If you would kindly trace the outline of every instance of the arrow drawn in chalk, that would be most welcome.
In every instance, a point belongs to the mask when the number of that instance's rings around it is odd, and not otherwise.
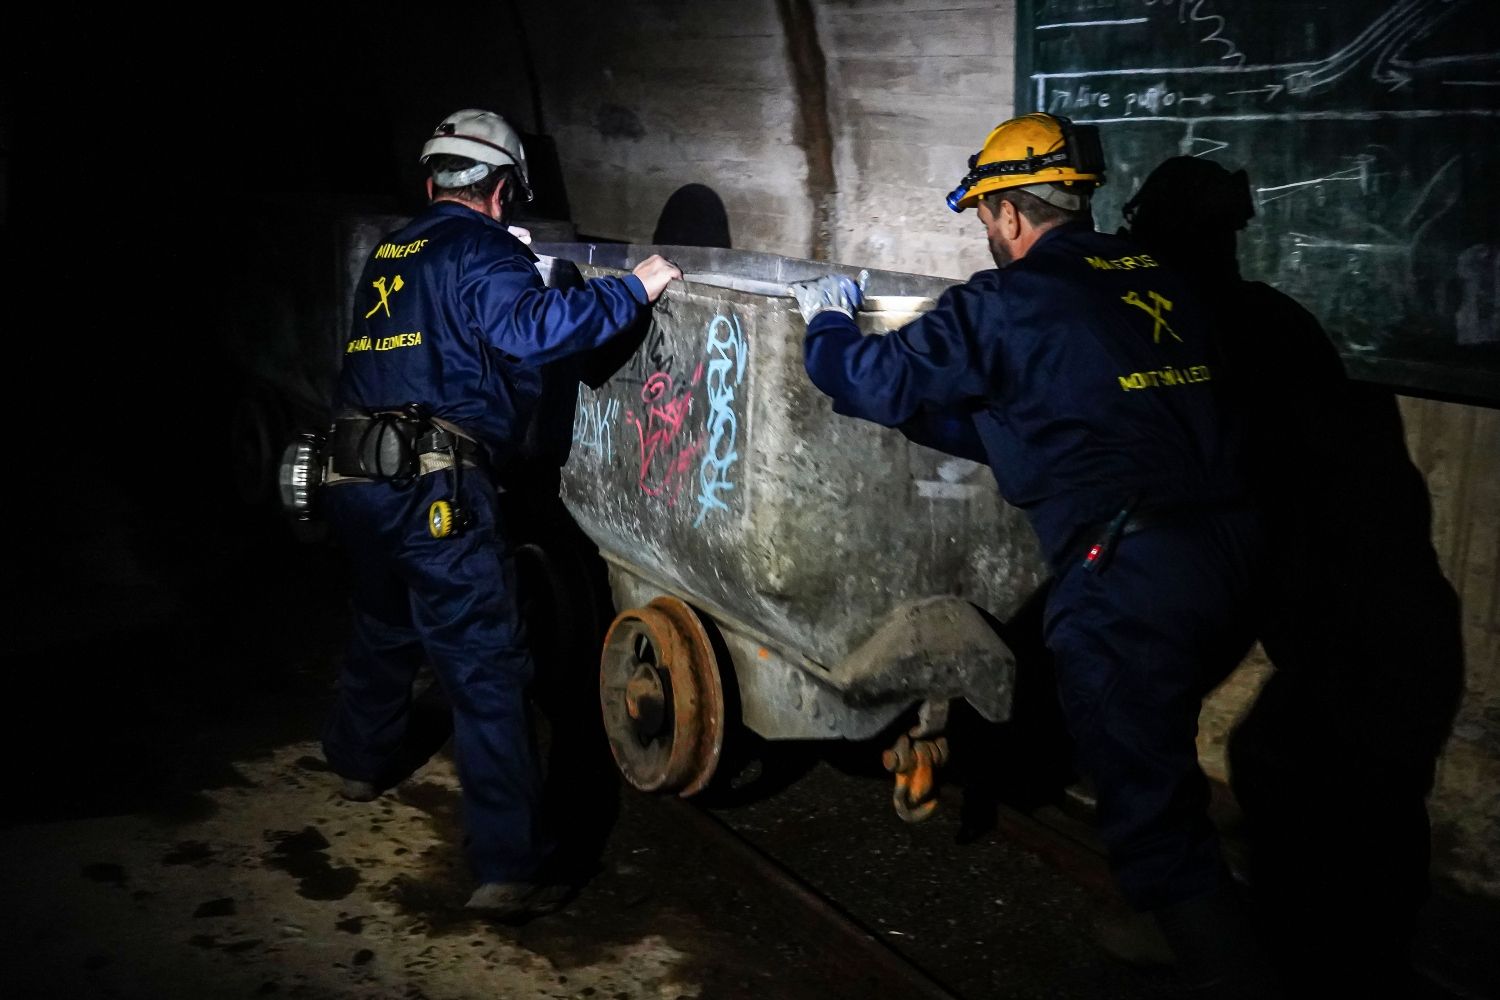
[[[1286,89],[1285,85],[1277,83],[1256,88],[1232,91],[1228,92],[1228,95],[1239,95],[1265,93],[1264,103],[1269,103],[1282,92]]]
[[[1359,184],[1362,193],[1368,193],[1372,170],[1373,158],[1366,153],[1353,157],[1356,166],[1324,176],[1273,186],[1255,188],[1258,202],[1263,205],[1292,196],[1322,185],[1342,182]]]
[[[1329,57],[1307,69],[1290,74],[1286,79],[1287,86],[1293,94],[1308,94],[1330,86],[1368,60],[1372,61],[1370,77],[1377,82],[1390,85],[1392,91],[1410,83],[1411,75],[1391,64],[1406,48],[1430,34],[1437,23],[1464,5],[1467,0],[1399,0],[1373,22],[1354,40]]]
[[[1206,137],[1194,135],[1192,125],[1190,121],[1188,131],[1179,142],[1179,154],[1189,156],[1208,156],[1228,148],[1229,143]],[[1196,144],[1204,144],[1208,148],[1198,149],[1194,148]]]

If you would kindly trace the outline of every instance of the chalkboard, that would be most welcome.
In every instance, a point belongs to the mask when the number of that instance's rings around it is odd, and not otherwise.
[[[1121,225],[1121,207],[1155,165],[1171,155],[1199,155],[1249,173],[1257,215],[1239,239],[1242,271],[1295,297],[1321,319],[1353,377],[1393,386],[1403,392],[1500,406],[1500,15],[1494,0],[1021,0],[1018,14],[1018,111],[1044,110],[1099,125],[1109,166],[1107,182],[1095,199],[1096,224],[1108,232]]]

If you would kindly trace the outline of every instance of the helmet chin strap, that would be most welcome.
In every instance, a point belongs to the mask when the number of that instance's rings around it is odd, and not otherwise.
[[[1056,183],[1041,183],[1021,186],[1014,189],[1024,191],[1064,211],[1077,212],[1088,204],[1088,195],[1081,193],[1069,192]]]
[[[435,171],[432,176],[435,183],[440,187],[448,189],[457,189],[465,187],[477,182],[487,176],[494,168],[491,164],[477,162],[465,169],[454,171]]]

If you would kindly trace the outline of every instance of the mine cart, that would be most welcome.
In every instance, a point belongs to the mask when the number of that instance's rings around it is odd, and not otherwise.
[[[860,270],[745,251],[574,244],[537,246],[544,275],[554,284],[625,270],[657,251],[681,265],[687,280],[670,285],[633,355],[596,389],[581,388],[561,490],[566,507],[606,562],[617,614],[601,650],[600,687],[605,726],[620,771],[637,788],[691,795],[707,787],[721,758],[726,726],[741,724],[767,740],[870,739],[916,707],[919,722],[884,755],[898,782],[897,808],[911,819],[927,812],[931,769],[947,752],[941,733],[949,704],[961,698],[991,722],[1009,718],[1016,661],[993,625],[1006,621],[1035,593],[1046,573],[1036,540],[1023,514],[1001,501],[987,467],[914,445],[896,431],[836,415],[802,365],[805,327],[787,283],[835,271],[859,278]],[[928,308],[949,282],[931,277],[867,270],[862,328],[889,333]]]

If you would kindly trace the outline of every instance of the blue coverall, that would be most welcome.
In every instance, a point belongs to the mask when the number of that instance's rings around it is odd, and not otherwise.
[[[384,240],[368,261],[356,290],[354,318],[336,391],[336,407],[343,414],[398,410],[415,401],[431,415],[461,428],[487,451],[489,469],[464,468],[459,503],[473,519],[465,531],[439,540],[428,533],[428,506],[452,493],[451,473],[439,470],[405,485],[391,482],[338,483],[325,488],[327,515],[352,564],[354,622],[335,707],[323,738],[326,757],[340,776],[381,785],[400,752],[409,722],[413,679],[424,659],[429,660],[453,710],[455,758],[463,795],[467,855],[480,882],[524,881],[536,877],[551,853],[551,841],[537,823],[538,781],[523,698],[533,670],[517,608],[514,570],[492,476],[516,454],[540,395],[542,364],[597,346],[631,324],[648,301],[644,286],[634,276],[600,278],[566,291],[544,288],[531,252],[499,223],[455,202],[438,202]]]
[[[1043,635],[1056,659],[1062,708],[1077,745],[1081,769],[1094,780],[1100,829],[1122,892],[1136,909],[1153,909],[1207,894],[1219,887],[1224,869],[1207,810],[1208,786],[1196,760],[1195,734],[1201,699],[1241,660],[1252,640],[1260,529],[1256,512],[1245,504],[1240,445],[1216,391],[1217,363],[1201,312],[1181,278],[1131,244],[1082,224],[1064,224],[1044,233],[1024,257],[1004,269],[983,271],[945,292],[931,311],[889,336],[862,336],[853,320],[835,311],[821,312],[809,325],[804,354],[809,375],[840,413],[903,429],[915,441],[990,464],[1004,498],[1027,513],[1053,569]],[[1120,538],[1096,568],[1083,569],[1084,554],[1128,503],[1141,527]]]

